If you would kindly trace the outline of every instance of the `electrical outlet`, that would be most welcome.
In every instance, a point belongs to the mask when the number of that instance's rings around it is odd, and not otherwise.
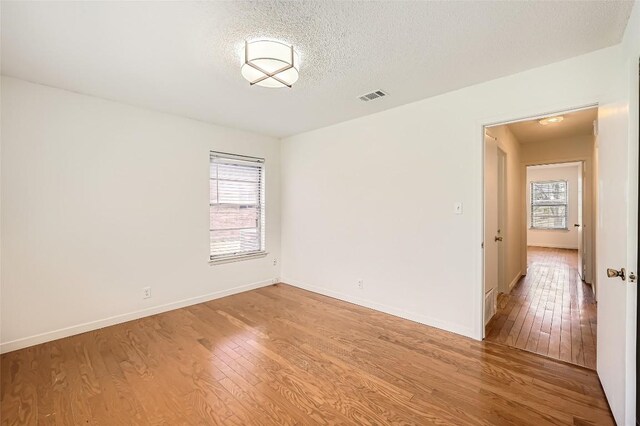
[[[359,289],[363,289],[364,288],[364,284],[363,279],[361,279],[361,278],[357,280],[357,285]]]
[[[143,298],[146,299],[151,297],[151,288],[149,287],[145,287],[141,290],[143,290]]]
[[[277,266],[278,259],[276,258],[274,258],[273,261],[273,266]]]
[[[460,215],[463,214],[463,206],[462,202],[457,202],[455,203],[454,204],[454,214]]]
[[[272,282],[273,284],[277,284],[279,282],[279,278],[275,277],[277,278],[273,278]]]

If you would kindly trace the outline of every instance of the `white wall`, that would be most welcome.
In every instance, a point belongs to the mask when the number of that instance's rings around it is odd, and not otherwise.
[[[581,164],[572,163],[562,166],[558,165],[540,166],[531,166],[527,168],[527,184],[526,191],[527,209],[527,242],[529,246],[574,249],[578,249],[578,229],[573,225],[579,223],[579,208],[578,204],[579,186],[579,179],[581,172]],[[562,180],[567,181],[568,191],[567,222],[567,230],[553,230],[531,229],[531,182],[550,181],[553,180]]]
[[[279,140],[226,128],[4,77],[2,81],[2,187],[1,246],[2,264],[1,339],[3,352],[21,347],[270,283],[279,271],[272,263],[280,251],[280,215]],[[266,158],[267,242],[269,257],[213,266],[208,265],[209,248],[208,197],[209,150],[217,150]],[[141,288],[151,285],[152,297],[143,301]]]
[[[608,84],[619,53],[617,46],[540,68],[485,83],[350,121],[287,138],[282,143],[282,240],[282,281],[476,338],[482,338],[482,171],[482,125],[596,103]],[[454,215],[453,206],[456,201],[464,202],[464,215]],[[364,289],[357,289],[357,279],[364,278]]]
[[[591,160],[593,155],[594,135],[577,135],[572,137],[556,139],[548,139],[521,144],[522,159],[525,164],[530,165],[535,165],[562,162],[570,162],[576,159],[587,160]]]

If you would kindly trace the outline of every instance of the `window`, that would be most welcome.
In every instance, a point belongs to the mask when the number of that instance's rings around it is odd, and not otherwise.
[[[264,159],[210,152],[210,261],[220,261],[264,254],[265,250],[264,226],[265,222],[264,195]]]
[[[567,181],[561,180],[556,181],[531,182],[531,229],[567,229],[567,220],[568,200]]]

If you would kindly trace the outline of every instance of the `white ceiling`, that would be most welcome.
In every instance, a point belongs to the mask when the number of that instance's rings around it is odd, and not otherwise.
[[[549,140],[555,140],[584,135],[593,135],[593,123],[597,118],[597,108],[591,108],[587,109],[558,115],[562,115],[564,119],[562,122],[549,124],[545,126],[540,124],[538,119],[509,124],[508,127],[520,143],[528,143]]]
[[[626,1],[571,1],[347,2],[312,1],[304,2],[265,1],[261,2],[89,2],[1,2],[2,74],[241,129],[277,136],[285,136],[325,126],[616,44],[621,38],[633,3]],[[291,89],[270,89],[250,86],[240,75],[241,49],[244,39],[273,38],[294,44],[301,54],[300,81]],[[364,104],[357,96],[376,89],[386,90],[391,96]]]

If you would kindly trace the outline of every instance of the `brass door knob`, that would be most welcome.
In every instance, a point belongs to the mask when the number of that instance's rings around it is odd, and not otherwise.
[[[494,241],[499,242],[503,241],[503,237],[499,236],[495,236],[494,239]]]
[[[621,268],[621,270],[617,270],[612,268],[608,268],[607,271],[607,276],[610,278],[620,277],[623,281],[626,279],[626,275],[625,268]]]

